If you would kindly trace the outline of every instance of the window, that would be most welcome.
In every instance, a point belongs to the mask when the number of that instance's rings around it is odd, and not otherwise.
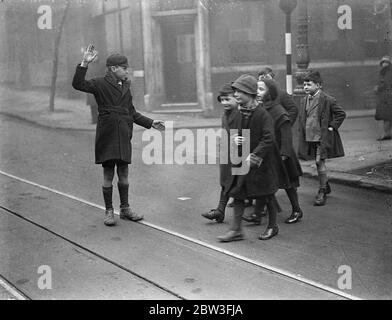
[[[216,3],[213,8],[214,13],[213,22],[216,27],[217,34],[215,36],[219,38],[219,50],[224,47],[228,47],[228,62],[235,63],[244,63],[259,62],[264,60],[263,45],[265,41],[265,5],[263,1],[247,1],[229,0]]]

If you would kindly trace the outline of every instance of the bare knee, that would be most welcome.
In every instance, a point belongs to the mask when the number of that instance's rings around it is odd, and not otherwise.
[[[123,166],[118,166],[117,168],[118,182],[121,184],[128,184],[128,165],[121,165]]]
[[[109,187],[113,184],[112,183],[114,176],[114,168],[106,167],[104,167],[103,170],[103,180],[104,178],[103,186],[105,187]]]

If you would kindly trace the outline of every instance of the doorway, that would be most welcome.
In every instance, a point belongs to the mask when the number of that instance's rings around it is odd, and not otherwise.
[[[163,74],[165,93],[167,103],[188,103],[197,102],[196,71],[195,46],[194,29],[194,17],[190,15],[185,15],[181,16],[172,16],[162,20],[161,24],[162,40],[163,66]]]

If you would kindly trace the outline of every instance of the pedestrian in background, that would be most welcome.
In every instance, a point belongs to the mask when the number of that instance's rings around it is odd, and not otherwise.
[[[233,82],[232,86],[235,91],[234,96],[239,103],[240,112],[236,114],[234,126],[240,132],[231,139],[239,149],[238,153],[242,160],[242,164],[247,163],[249,170],[246,174],[232,174],[230,179],[225,180],[225,189],[234,199],[234,214],[230,230],[225,234],[217,238],[222,242],[228,242],[243,239],[243,234],[241,226],[242,217],[244,212],[244,200],[248,198],[257,199],[262,204],[268,206],[269,215],[267,228],[259,237],[260,240],[267,240],[277,235],[279,230],[276,219],[277,213],[277,209],[272,199],[286,177],[282,176],[283,172],[283,163],[274,140],[274,135],[273,120],[267,111],[259,106],[256,100],[257,88],[257,79],[250,75],[242,75]],[[246,152],[250,152],[247,156]]]
[[[225,192],[225,181],[230,178],[231,174],[231,165],[229,161],[230,147],[230,143],[222,140],[230,136],[230,126],[232,126],[236,115],[238,111],[238,105],[237,101],[234,96],[234,90],[231,86],[231,83],[227,83],[221,87],[217,100],[223,105],[224,111],[222,118],[222,130],[225,130],[226,135],[222,133],[220,146],[221,152],[225,152],[227,157],[224,158],[224,160],[228,160],[227,163],[220,163],[219,167],[220,169],[220,184],[221,188],[220,197],[218,205],[216,209],[212,209],[208,212],[202,214],[202,216],[210,220],[214,220],[219,223],[223,223],[225,216],[225,211],[229,198],[229,197]],[[223,160],[221,155],[220,160],[221,162]],[[229,150],[222,150],[222,148],[227,149]],[[228,148],[223,147],[228,145]]]
[[[336,99],[323,92],[321,88],[322,80],[319,71],[312,70],[304,77],[304,89],[306,96],[302,98],[299,113],[299,148],[298,153],[299,157],[305,160],[315,159],[316,163],[319,181],[319,190],[313,205],[322,206],[326,204],[326,195],[331,192],[331,188],[328,182],[327,171],[325,160],[331,158],[344,157],[344,148],[338,130],[347,115],[342,108],[337,103]]]
[[[384,56],[379,63],[381,68],[379,72],[378,84],[376,85],[375,89],[378,99],[376,108],[375,119],[383,122],[383,126],[384,132],[382,136],[376,140],[380,141],[392,139],[392,66],[392,60],[390,56]]]
[[[77,66],[72,85],[76,90],[93,94],[98,104],[98,121],[96,129],[95,150],[95,163],[103,166],[103,182],[102,191],[106,209],[104,220],[104,224],[112,227],[115,223],[112,201],[113,182],[115,167],[117,168],[118,188],[120,199],[120,218],[136,221],[144,218],[131,210],[128,200],[129,183],[128,178],[128,166],[131,162],[131,155],[132,151],[131,144],[133,125],[135,123],[146,128],[164,129],[163,121],[150,119],[137,112],[133,106],[128,75],[128,62],[125,56],[118,54],[111,55],[106,59],[107,74],[103,77],[85,80],[88,65],[94,60],[98,53],[93,46],[89,45],[83,56],[82,62]]]

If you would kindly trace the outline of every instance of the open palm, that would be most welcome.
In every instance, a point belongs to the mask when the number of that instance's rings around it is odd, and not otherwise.
[[[95,49],[95,48],[91,43],[87,48],[83,55],[83,60],[88,63],[92,62],[96,57],[98,53]]]

